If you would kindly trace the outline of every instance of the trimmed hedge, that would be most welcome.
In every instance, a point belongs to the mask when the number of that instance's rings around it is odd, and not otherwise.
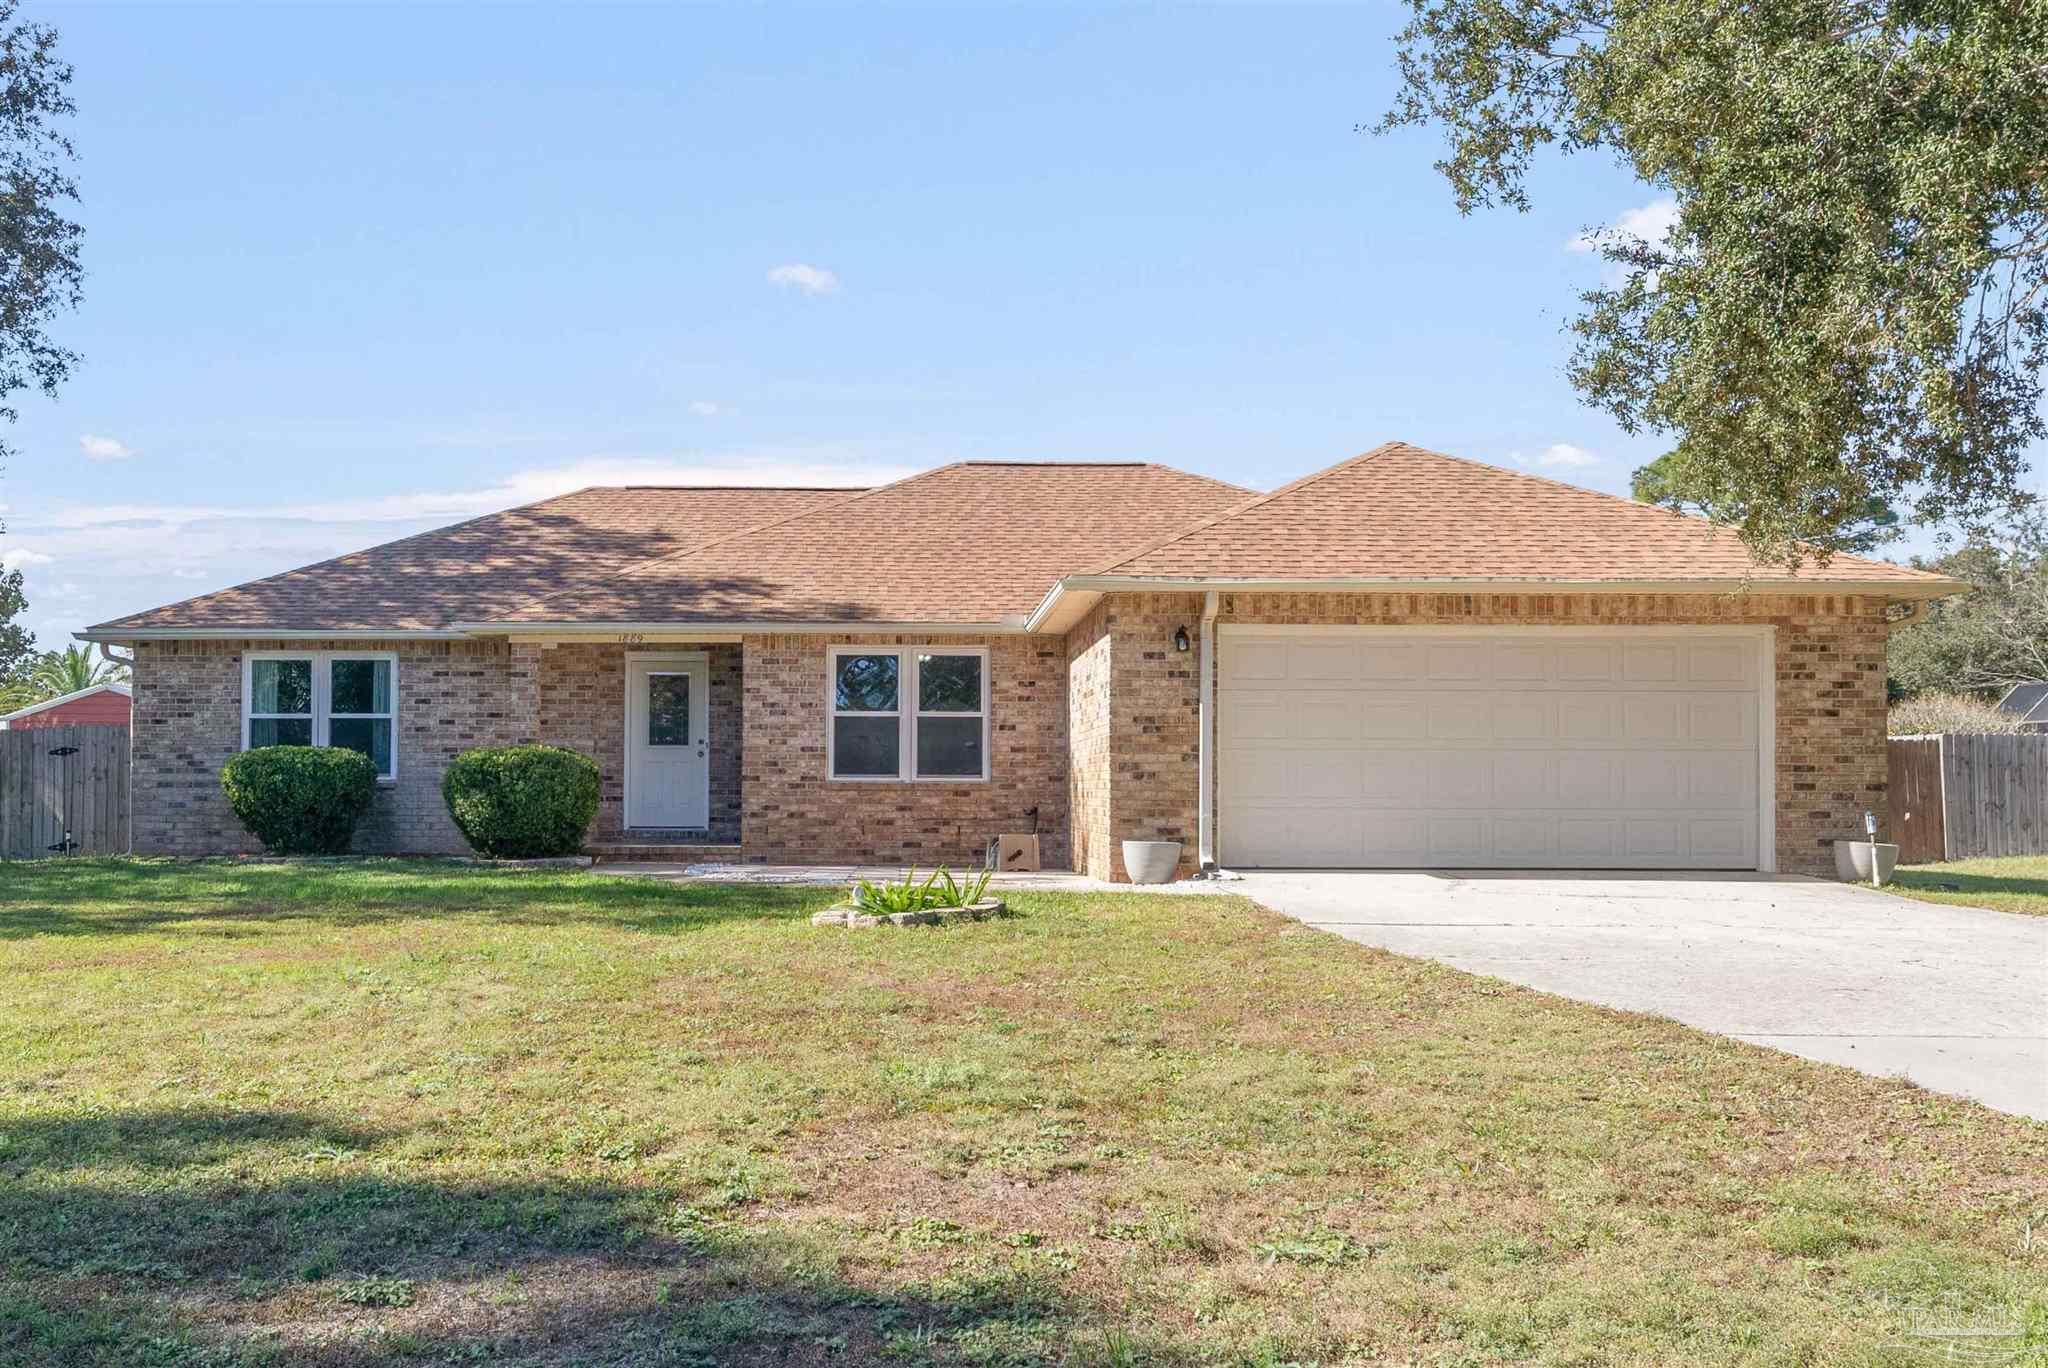
[[[375,764],[360,752],[343,748],[280,745],[248,750],[231,758],[221,770],[220,784],[237,819],[273,854],[347,854],[356,826],[373,800],[377,778]]]
[[[496,858],[543,858],[578,854],[599,804],[599,769],[591,759],[575,751],[543,745],[472,749],[458,755],[444,774],[442,792],[454,822],[470,846],[480,854]]]

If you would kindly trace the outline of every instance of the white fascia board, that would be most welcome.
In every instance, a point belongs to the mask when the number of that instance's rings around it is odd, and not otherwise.
[[[884,634],[1001,635],[1022,634],[1026,629],[1022,620],[1013,618],[993,623],[868,621],[814,622],[742,621],[593,623],[589,622],[469,622],[453,624],[460,635],[573,638],[613,638],[626,635],[686,637],[786,634],[838,634],[869,635]]]
[[[83,642],[118,644],[140,641],[173,640],[292,640],[305,639],[338,640],[456,640],[468,638],[471,633],[453,629],[340,629],[309,627],[266,628],[208,628],[189,628],[87,629],[73,633],[74,639]]]
[[[1966,591],[1970,586],[1958,581],[1726,579],[1590,580],[1468,577],[1405,578],[1401,577],[1335,576],[1310,579],[1279,579],[1255,577],[1173,577],[1091,575],[1066,577],[1055,584],[1026,621],[1026,631],[1038,631],[1053,618],[1064,598],[1079,593],[1168,591],[1454,593],[1465,592],[1569,594],[1608,593],[1652,593],[1713,595],[1765,593],[1869,595],[1901,599],[1939,598]]]

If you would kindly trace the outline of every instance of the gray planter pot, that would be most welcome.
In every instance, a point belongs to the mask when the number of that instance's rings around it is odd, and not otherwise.
[[[1844,840],[1834,841],[1835,860],[1839,877],[1843,880],[1868,884],[1872,881],[1872,844],[1866,840]],[[1899,848],[1897,844],[1879,842],[1875,847],[1877,880],[1878,884],[1889,883],[1898,862]]]
[[[1137,884],[1163,884],[1172,880],[1180,858],[1183,843],[1176,841],[1150,841],[1126,840],[1121,843],[1124,864],[1131,881]]]

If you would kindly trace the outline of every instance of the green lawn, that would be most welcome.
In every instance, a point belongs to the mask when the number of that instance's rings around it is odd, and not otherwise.
[[[1889,1345],[1913,1308],[1966,1308],[2029,1325],[2036,1363],[2048,1352],[2048,1128],[1910,1088],[1350,945],[1228,898],[1022,894],[1010,919],[944,928],[847,932],[808,926],[820,889],[679,887],[572,872],[508,873],[396,862],[319,866],[83,862],[0,867],[0,1362],[230,1365],[245,1363],[1286,1363],[1859,1364],[1927,1362]]]
[[[1898,868],[1889,890],[1919,900],[1966,905],[2031,915],[2048,915],[2048,856],[2019,856],[1978,859]]]

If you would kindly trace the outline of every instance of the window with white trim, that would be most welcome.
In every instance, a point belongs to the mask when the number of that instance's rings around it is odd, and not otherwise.
[[[383,780],[395,779],[396,656],[388,653],[317,652],[256,652],[245,655],[243,749],[282,745],[334,746],[356,750],[371,758]]]
[[[980,781],[988,778],[988,661],[985,647],[903,648],[835,647],[830,651],[828,689],[831,709],[828,772],[833,779],[875,781],[904,780]]]

